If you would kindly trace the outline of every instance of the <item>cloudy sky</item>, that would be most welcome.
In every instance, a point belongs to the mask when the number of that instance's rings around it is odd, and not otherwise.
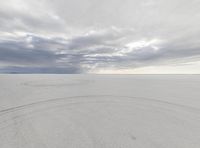
[[[200,0],[0,0],[0,73],[121,73],[136,74],[140,73],[144,74],[149,73],[200,73]]]

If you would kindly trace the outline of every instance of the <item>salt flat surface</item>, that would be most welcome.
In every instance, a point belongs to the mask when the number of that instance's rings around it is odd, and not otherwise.
[[[200,76],[196,75],[0,75],[0,147],[3,148],[129,148],[133,147],[140,148],[200,148]]]

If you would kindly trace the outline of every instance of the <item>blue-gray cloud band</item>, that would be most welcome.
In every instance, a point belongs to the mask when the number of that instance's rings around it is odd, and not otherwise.
[[[200,56],[200,52],[198,44],[191,46],[190,41],[186,42],[175,41],[173,40],[165,42],[165,41],[156,44],[152,41],[139,43],[142,41],[133,41],[133,46],[128,47],[126,42],[129,38],[125,38],[124,42],[124,36],[126,37],[127,30],[120,30],[106,29],[108,30],[98,31],[73,37],[69,39],[59,38],[46,38],[35,35],[29,35],[15,39],[0,40],[0,63],[5,66],[0,67],[0,72],[5,73],[86,73],[94,68],[106,68],[113,67],[117,69],[135,68],[153,65],[157,65],[170,60],[175,61],[186,58],[196,57]],[[132,32],[133,36],[134,32]]]

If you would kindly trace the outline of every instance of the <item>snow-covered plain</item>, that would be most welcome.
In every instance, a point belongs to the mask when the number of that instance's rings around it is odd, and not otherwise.
[[[200,75],[0,75],[0,148],[133,148],[200,148]]]

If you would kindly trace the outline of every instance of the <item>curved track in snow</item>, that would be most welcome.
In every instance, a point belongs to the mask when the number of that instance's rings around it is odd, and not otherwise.
[[[53,148],[57,147],[62,148],[113,148],[128,148],[132,147],[143,148],[179,148],[177,147],[186,148],[198,148],[200,144],[200,110],[195,108],[149,98],[126,96],[100,95],[93,95],[89,96],[78,96],[62,98],[49,99],[10,108],[0,111],[0,143],[2,148],[15,148],[19,147],[26,148],[38,147],[45,148]]]

